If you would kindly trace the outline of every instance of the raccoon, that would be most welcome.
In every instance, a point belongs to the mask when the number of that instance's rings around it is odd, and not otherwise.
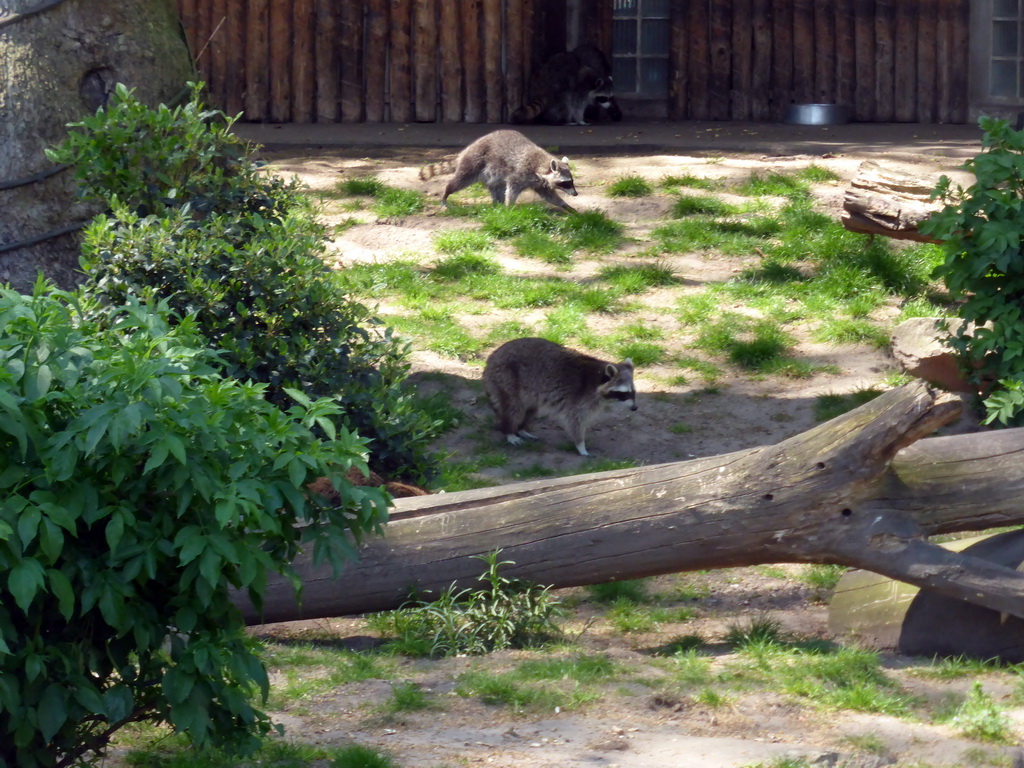
[[[586,107],[584,117],[591,119],[601,119],[606,116],[613,121],[621,121],[623,114],[614,96],[611,92],[613,85],[612,68],[608,58],[602,50],[592,43],[582,43],[571,52],[580,60],[581,64],[593,70],[597,75],[606,79],[608,87],[608,95],[605,102],[594,102]]]
[[[528,103],[516,110],[511,117],[512,123],[524,123],[537,121],[555,124],[588,125],[583,116],[588,105],[596,103],[606,106],[611,96],[611,80],[585,64],[574,52],[562,52],[551,57],[531,75],[527,90]]]
[[[519,338],[503,344],[489,356],[483,375],[483,384],[498,421],[498,427],[510,444],[517,445],[525,438],[536,439],[527,429],[532,419],[539,415],[554,415],[566,431],[580,455],[589,456],[585,444],[585,431],[603,400],[618,400],[637,411],[633,374],[634,367],[630,358],[617,363],[603,361],[540,338]]]
[[[428,180],[434,176],[454,169],[454,176],[448,183],[440,201],[447,206],[447,198],[452,194],[478,181],[486,185],[495,204],[513,205],[524,190],[531,189],[547,202],[573,213],[577,212],[559,196],[558,189],[574,196],[578,195],[566,156],[559,160],[535,144],[522,134],[513,130],[498,130],[481,137],[466,147],[455,159],[454,163],[442,163],[423,167],[420,172],[421,179]]]

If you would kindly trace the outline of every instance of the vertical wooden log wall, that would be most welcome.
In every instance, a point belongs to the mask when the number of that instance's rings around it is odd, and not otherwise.
[[[212,104],[252,122],[503,122],[521,104],[532,66],[565,46],[567,11],[561,0],[191,0],[177,0],[183,24]],[[967,122],[969,0],[671,0],[670,84],[666,111],[671,119],[759,121],[781,119],[790,104],[805,102],[841,103],[850,106],[857,122]],[[610,46],[613,0],[580,0],[576,39]]]

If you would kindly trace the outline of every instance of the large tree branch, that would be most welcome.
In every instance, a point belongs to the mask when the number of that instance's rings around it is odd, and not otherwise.
[[[483,566],[471,556],[502,548],[502,559],[514,561],[509,574],[547,585],[564,587],[683,571],[776,562],[835,562],[871,568],[922,586],[973,592],[983,583],[1010,584],[1001,571],[986,582],[963,578],[917,536],[1023,522],[1024,476],[1020,454],[1024,449],[1024,430],[1005,430],[996,441],[992,434],[928,440],[903,448],[959,414],[958,399],[917,382],[887,393],[856,410],[778,444],[698,460],[509,485],[504,487],[398,500],[384,537],[366,542],[360,556],[336,581],[327,569],[313,569],[305,559],[295,564],[305,587],[300,606],[284,579],[271,584],[260,615],[238,597],[250,623],[352,614],[398,607],[415,590],[437,592],[454,583],[472,587]],[[906,533],[902,558],[891,557],[892,540],[872,534],[872,523],[881,514]],[[998,596],[999,609],[1020,616],[1024,609],[1008,609]]]

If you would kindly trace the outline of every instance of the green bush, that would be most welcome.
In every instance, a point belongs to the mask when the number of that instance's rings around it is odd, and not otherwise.
[[[346,297],[336,274],[324,266],[325,234],[297,184],[261,173],[244,143],[228,131],[229,121],[217,121],[220,113],[204,111],[196,89],[189,104],[175,109],[148,109],[121,85],[108,106],[75,126],[62,146],[51,153],[55,159],[73,164],[84,196],[99,199],[109,206],[111,214],[98,217],[85,231],[82,262],[90,288],[115,306],[134,296],[164,299],[181,318],[194,314],[198,331],[220,352],[225,371],[240,379],[265,383],[268,398],[284,409],[296,402],[286,390],[296,388],[309,397],[336,396],[342,408],[336,422],[370,439],[371,465],[380,473],[427,483],[436,473],[425,447],[437,426],[419,413],[402,384],[408,372],[407,349],[360,304]]]
[[[981,152],[963,166],[974,173],[977,181],[965,190],[943,175],[934,193],[946,202],[945,208],[920,226],[922,232],[942,241],[946,260],[935,270],[959,304],[959,318],[974,325],[952,324],[949,345],[957,353],[968,380],[982,389],[997,381],[986,401],[989,422],[1018,425],[1024,420],[1024,321],[1020,315],[1024,296],[1024,264],[1021,237],[1024,232],[1024,132],[1013,131],[1006,120],[983,117],[978,122],[983,131]]]
[[[354,552],[354,538],[381,527],[388,501],[379,489],[353,488],[342,476],[347,467],[365,468],[365,440],[332,425],[338,405],[293,392],[295,404],[283,411],[265,399],[266,385],[227,378],[190,318],[171,325],[167,303],[103,305],[85,296],[49,290],[42,282],[31,297],[0,288],[0,766],[68,766],[105,747],[115,730],[132,721],[166,722],[199,744],[247,752],[272,725],[252,701],[269,690],[266,670],[255,654],[229,590],[242,590],[258,608],[272,572],[296,578],[289,564],[301,547],[337,567]],[[335,509],[307,491],[308,482],[328,475],[345,502]]]

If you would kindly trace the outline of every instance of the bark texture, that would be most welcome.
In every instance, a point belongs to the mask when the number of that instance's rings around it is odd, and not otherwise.
[[[0,5],[0,212],[0,283],[10,282],[16,290],[30,290],[39,270],[64,288],[77,284],[78,238],[73,232],[26,248],[5,251],[5,246],[57,231],[84,220],[93,212],[76,202],[71,174],[59,172],[25,184],[21,182],[55,170],[43,150],[61,141],[66,134],[66,125],[96,111],[119,81],[136,89],[140,98],[149,103],[168,101],[180,92],[194,72],[172,0],[11,0]]]
[[[1018,616],[1024,615],[1024,574],[930,544],[927,535],[1024,523],[1024,429],[917,441],[958,415],[960,399],[917,382],[888,393],[854,411],[776,445],[690,461],[399,500],[383,537],[365,542],[359,559],[337,578],[304,560],[296,564],[304,587],[301,605],[284,579],[271,584],[261,613],[239,595],[237,601],[252,624],[362,613],[399,607],[413,590],[439,592],[454,582],[463,587],[476,586],[482,563],[473,557],[501,547],[503,560],[515,561],[507,574],[561,588],[682,571],[782,562],[838,563],[872,571]]]
[[[919,230],[919,225],[944,206],[940,200],[931,200],[929,195],[939,181],[921,179],[890,169],[883,168],[873,161],[865,161],[861,165],[845,196],[842,223],[846,229],[855,232],[923,242],[939,243],[939,241],[922,234]]]

